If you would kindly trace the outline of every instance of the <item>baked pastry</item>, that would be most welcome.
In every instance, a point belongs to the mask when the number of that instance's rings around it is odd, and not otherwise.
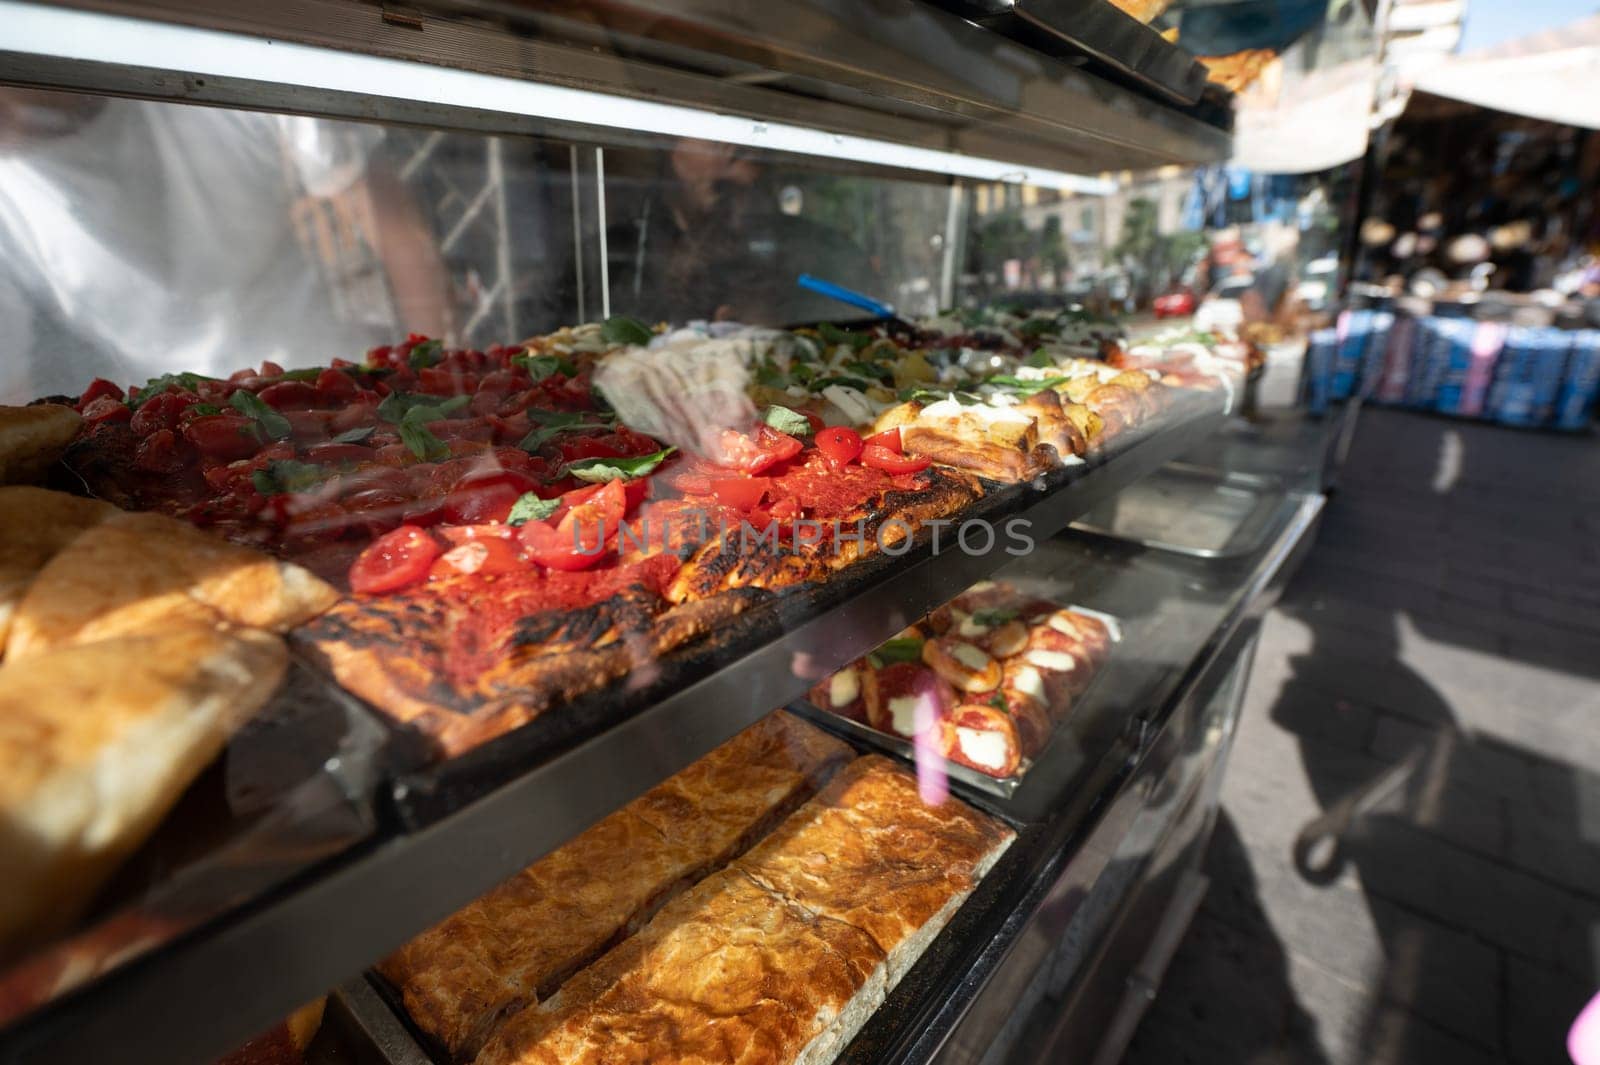
[[[27,486],[0,487],[0,649],[4,646],[14,610],[43,566],[83,531],[120,512],[113,506],[103,502]]]
[[[711,870],[726,863],[811,794],[852,753],[846,745],[784,712],[774,713],[608,817],[402,948],[379,966],[379,971],[397,990],[412,1020],[456,1058],[472,1056],[502,1018],[553,992],[564,979],[643,924],[658,907]]]
[[[0,484],[14,484],[34,481],[42,477],[49,467],[60,459],[81,425],[81,416],[72,407],[51,403],[39,403],[26,406],[0,406]]]
[[[568,982],[551,1001],[513,1017],[481,1052],[476,1065],[589,1062],[799,1062],[822,1065],[838,1055],[1014,838],[1011,831],[957,802],[925,807],[913,777],[881,757],[858,758],[749,853],[665,907],[645,928]]]
[[[211,536],[177,520],[154,514],[116,513],[89,527],[59,550],[38,573],[12,615],[4,653],[8,662],[69,644],[156,631],[175,624],[213,624],[223,621],[238,625],[282,631],[323,611],[338,597],[334,589],[302,568]]]
[[[7,769],[0,777],[0,807],[9,828],[0,844],[0,868],[6,869],[6,890],[0,893],[0,953],[37,942],[63,929],[85,907],[108,875],[143,841],[202,768],[218,754],[230,733],[272,695],[287,665],[287,651],[278,636],[247,630],[225,630],[214,625],[176,624],[162,631],[40,651],[22,666],[10,660],[0,670],[0,751]]]

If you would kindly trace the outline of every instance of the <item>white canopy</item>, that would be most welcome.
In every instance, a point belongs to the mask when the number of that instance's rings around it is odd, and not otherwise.
[[[1445,59],[1415,76],[1413,88],[1430,94],[1471,103],[1483,107],[1569,125],[1600,129],[1600,18],[1598,14],[1561,28],[1526,37],[1489,49]]]

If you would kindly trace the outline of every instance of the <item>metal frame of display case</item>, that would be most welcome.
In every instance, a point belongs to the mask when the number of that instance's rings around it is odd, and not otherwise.
[[[1084,172],[1212,161],[1226,153],[1227,132],[917,0],[753,2],[742,0],[669,0],[667,4],[594,3],[609,22],[577,22],[522,3],[449,0],[407,8],[345,0],[293,0],[265,5],[236,0],[89,0],[64,9],[0,0],[0,82],[492,133],[655,145],[686,108],[736,144],[826,158],[831,148],[886,175],[909,169],[1008,179],[1079,180],[1055,167]],[[910,554],[864,587],[599,735],[588,736],[421,827],[390,821],[376,838],[242,909],[134,960],[0,1031],[0,1063],[176,1065],[212,1059],[339,982],[806,688],[791,665],[797,653],[836,664],[861,653],[1012,559],[996,547],[982,553]],[[1085,826],[1105,821],[1166,717],[1140,715],[1126,747],[1048,822],[1025,827],[1003,874],[988,879],[929,956],[841,1060],[926,1061],[949,1037],[1004,963],[1031,942],[1030,921],[1073,862]],[[1222,414],[1204,402],[1047,494],[1028,496],[1014,511],[1044,536],[1214,433]],[[585,311],[605,310],[604,256],[584,298]],[[629,118],[561,108],[611,98]],[[582,188],[604,189],[596,172],[584,170]],[[905,149],[875,160],[873,144]],[[589,165],[574,147],[575,173]]]

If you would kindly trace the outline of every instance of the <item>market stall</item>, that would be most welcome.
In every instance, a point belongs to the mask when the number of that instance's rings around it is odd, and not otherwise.
[[[1105,3],[1087,20],[978,23],[924,3],[673,4],[170,3],[0,4],[8,165],[50,192],[10,218],[13,236],[72,194],[116,203],[80,261],[12,256],[24,358],[8,369],[7,548],[14,590],[1,680],[15,765],[0,1011],[0,1061],[206,1063],[257,1036],[249,1060],[402,1063],[719,1055],[746,1041],[785,1061],[979,1061],[1069,1047],[1115,1054],[1139,1014],[1126,979],[1154,980],[1199,896],[1198,873],[1258,620],[1311,541],[1333,424],[1286,416],[1277,451],[1236,415],[1249,357],[1209,346],[1141,347],[1081,308],[963,308],[957,265],[975,180],[1103,191],[1106,171],[1215,160],[1227,151],[1226,106],[1185,53]],[[235,243],[215,265],[180,270],[279,197],[294,239]],[[136,224],[216,196],[190,163],[205,154],[243,194],[154,238]],[[144,297],[106,313],[71,280],[130,263]],[[811,300],[833,280],[894,296],[876,315]],[[45,184],[79,153],[115,181]]]

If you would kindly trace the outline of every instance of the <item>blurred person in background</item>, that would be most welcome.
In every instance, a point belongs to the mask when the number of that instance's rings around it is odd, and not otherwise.
[[[430,229],[394,173],[375,160],[384,133],[377,126],[195,106],[0,87],[0,311],[12,353],[0,371],[0,400],[79,391],[96,375],[134,384],[173,368],[217,376],[267,360],[290,366],[360,356],[368,346],[410,330],[444,336],[450,327],[448,291]],[[375,285],[351,276],[357,243],[380,265]]]

